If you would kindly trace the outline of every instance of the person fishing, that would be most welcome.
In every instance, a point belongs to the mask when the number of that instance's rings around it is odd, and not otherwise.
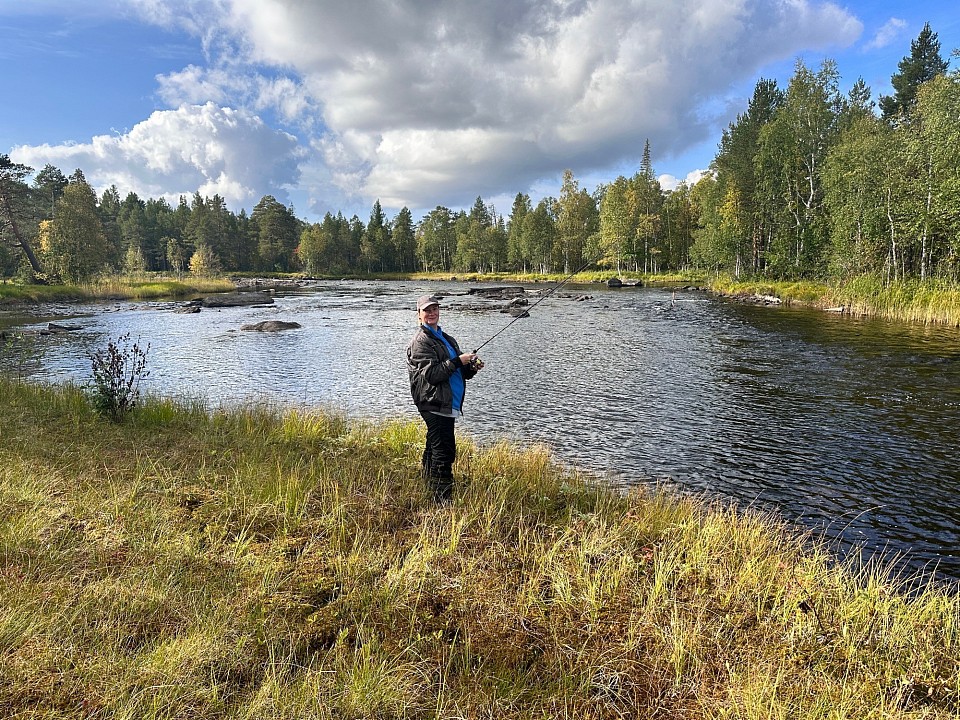
[[[475,352],[462,353],[456,340],[442,330],[439,324],[440,312],[439,298],[428,295],[419,297],[416,306],[420,328],[406,349],[411,395],[426,425],[426,440],[422,460],[422,471],[437,503],[450,502],[454,487],[452,469],[456,456],[455,421],[461,416],[467,380],[473,378],[484,365]]]

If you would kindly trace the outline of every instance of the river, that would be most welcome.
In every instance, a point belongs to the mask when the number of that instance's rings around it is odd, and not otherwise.
[[[910,572],[921,570],[953,582],[960,576],[960,330],[841,316],[807,309],[751,306],[669,289],[566,286],[497,336],[481,353],[487,367],[469,384],[461,431],[484,443],[499,439],[548,444],[560,460],[600,473],[614,484],[663,483],[684,492],[717,496],[777,512],[783,519],[823,534],[842,554],[858,548]],[[52,319],[81,329],[38,339],[31,358],[7,346],[0,365],[40,381],[87,381],[90,375],[89,354],[123,333],[149,346],[147,392],[202,398],[212,405],[264,400],[283,406],[329,408],[363,418],[418,417],[410,401],[403,352],[416,327],[415,298],[425,293],[444,295],[441,325],[467,349],[478,346],[512,320],[496,310],[503,304],[466,294],[470,286],[457,282],[343,282],[321,282],[276,294],[275,305],[175,314],[179,302],[116,302],[50,308],[47,316],[22,317],[0,312],[0,321],[31,334]],[[241,325],[270,319],[300,322],[303,328],[276,333],[240,332]]]

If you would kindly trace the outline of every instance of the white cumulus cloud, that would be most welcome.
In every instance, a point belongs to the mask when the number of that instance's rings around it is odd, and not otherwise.
[[[239,37],[255,62],[293,70],[322,113],[326,147],[335,146],[338,152],[322,156],[334,176],[354,184],[340,189],[380,200],[387,206],[431,207],[438,203],[460,206],[481,194],[525,189],[538,179],[568,167],[585,174],[638,156],[646,138],[659,156],[677,153],[715,134],[718,118],[703,114],[703,102],[722,94],[772,60],[788,58],[805,49],[849,45],[861,34],[862,24],[836,4],[798,0],[614,0],[502,0],[425,3],[414,0],[345,3],[286,0],[231,0],[226,26]]]
[[[665,174],[658,177],[661,188],[667,191],[674,191],[682,182],[691,187],[704,177],[710,174],[709,170],[698,169],[690,172],[682,179],[669,174]]]
[[[871,41],[864,46],[864,50],[880,49],[886,47],[902,36],[908,27],[908,23],[904,20],[894,17],[887,21],[877,32]]]
[[[52,162],[57,153],[96,170],[87,176],[136,179],[142,191],[222,186],[235,197],[288,185],[300,175],[313,212],[335,211],[351,200],[368,204],[379,197],[386,208],[428,209],[438,204],[463,208],[479,195],[510,196],[570,167],[579,178],[638,161],[647,139],[655,159],[676,156],[714,136],[730,121],[728,95],[771,63],[851,45],[863,31],[859,20],[836,3],[817,0],[449,0],[437,3],[418,0],[126,0],[144,21],[188,30],[201,41],[207,61],[158,77],[157,96],[175,110],[155,114],[121,138],[98,138],[87,145],[20,149],[20,154]]]
[[[101,191],[114,184],[124,192],[135,192],[146,199],[164,197],[175,204],[181,194],[190,197],[197,191],[208,198],[218,193],[231,207],[252,207],[263,195],[272,194],[282,202],[286,199],[288,189],[298,181],[300,150],[295,137],[266,126],[260,118],[246,111],[220,107],[212,103],[201,105],[184,105],[174,110],[158,111],[124,134],[96,136],[89,143],[14,147],[11,155],[16,161],[38,168],[49,162],[69,174],[75,167],[82,170],[88,182]]]

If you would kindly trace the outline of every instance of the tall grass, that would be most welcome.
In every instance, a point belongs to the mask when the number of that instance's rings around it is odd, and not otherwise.
[[[196,278],[176,279],[166,276],[143,273],[129,276],[104,276],[79,285],[23,285],[11,283],[0,283],[0,305],[9,304],[50,302],[75,300],[176,298],[205,293],[232,291],[236,286],[226,278]]]
[[[836,304],[847,306],[853,313],[878,314],[892,319],[930,324],[944,324],[960,326],[960,287],[938,280],[921,281],[911,280],[888,283],[875,276],[862,276],[834,290],[831,297]]]
[[[419,475],[420,424],[397,420],[371,425],[336,416],[255,406],[208,411],[201,404],[149,398],[121,425],[101,419],[78,388],[33,386],[2,377],[0,400],[0,716],[66,718],[717,718],[955,718],[960,710],[960,602],[953,588],[909,585],[885,571],[837,564],[820,546],[769,516],[649,489],[620,494],[555,464],[544,447],[477,446],[465,440],[456,469],[460,481],[452,506],[435,506]]]
[[[810,304],[822,307],[835,305],[834,290],[829,284],[814,281],[804,280],[781,281],[777,280],[737,280],[727,275],[711,279],[707,284],[710,290],[721,294],[735,296],[767,296],[776,297],[787,303]]]
[[[960,287],[942,280],[909,280],[889,282],[878,276],[859,276],[846,281],[827,284],[813,281],[735,280],[729,277],[714,278],[708,284],[711,290],[724,295],[739,296],[765,295],[778,297],[786,303],[804,304],[822,308],[835,308],[854,315],[867,315],[902,321],[960,326]]]
[[[226,292],[236,289],[234,283],[225,278],[206,278],[189,276],[185,279],[177,279],[160,275],[141,274],[126,276],[105,276],[81,286],[81,291],[88,296],[96,298],[117,298],[150,299],[173,297],[181,297],[203,293]]]

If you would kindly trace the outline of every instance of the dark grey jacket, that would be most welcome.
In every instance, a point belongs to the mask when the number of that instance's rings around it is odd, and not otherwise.
[[[448,412],[452,410],[452,393],[449,381],[454,372],[459,368],[465,381],[476,375],[477,370],[470,365],[463,365],[458,358],[462,353],[455,339],[446,333],[442,333],[458,356],[451,359],[448,350],[442,342],[422,327],[411,341],[407,349],[407,357],[411,394],[414,402],[419,408],[430,411]]]

